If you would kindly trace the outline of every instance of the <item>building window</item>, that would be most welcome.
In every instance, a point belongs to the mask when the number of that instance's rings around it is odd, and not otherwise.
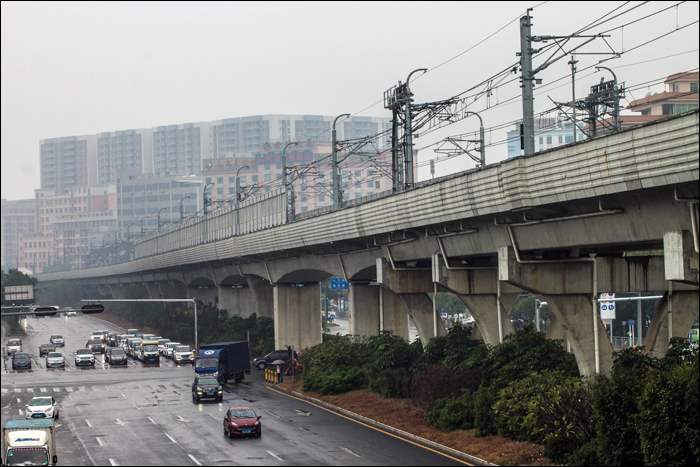
[[[229,185],[231,185],[235,184],[235,178],[234,176],[230,176],[229,175],[228,180]]]
[[[210,177],[206,177],[205,180],[205,184],[213,183],[212,182],[212,178]]]
[[[690,85],[690,91],[694,93],[697,92],[698,92],[698,82],[691,82]]]
[[[539,143],[541,147],[544,143],[543,141],[544,141],[543,137],[541,135],[539,138]]]
[[[217,190],[217,194],[219,195],[223,195],[223,187],[218,187]]]
[[[672,84],[671,87],[672,88],[671,91],[674,92],[680,92],[680,85],[678,84]]]
[[[233,187],[229,186],[228,189],[228,194],[234,194],[235,192],[235,187]]]
[[[264,180],[265,182],[269,182],[271,179],[271,174],[265,174],[264,176]],[[270,190],[265,190],[268,191]]]
[[[566,144],[574,143],[573,142],[573,136],[565,136],[565,140]]]
[[[223,177],[217,177],[217,184],[223,184]]]
[[[650,115],[650,109],[645,109],[641,111],[641,115]]]
[[[552,138],[551,136],[547,136],[547,144],[548,146],[552,144]]]
[[[558,143],[560,146],[563,142],[563,137],[564,136],[560,135],[558,137]]]

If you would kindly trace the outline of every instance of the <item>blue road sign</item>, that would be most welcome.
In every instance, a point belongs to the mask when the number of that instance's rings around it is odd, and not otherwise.
[[[349,286],[349,283],[344,280],[340,278],[335,277],[331,277],[331,290],[348,290]]]
[[[335,314],[330,314],[329,316],[329,320],[335,320],[336,316],[335,318]]]
[[[629,326],[633,326],[634,325],[634,321],[635,320],[632,319],[628,320],[628,324]]]

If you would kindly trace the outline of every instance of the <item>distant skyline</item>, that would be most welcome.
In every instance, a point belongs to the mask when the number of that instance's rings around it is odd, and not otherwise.
[[[621,57],[604,63],[632,90],[623,105],[650,92],[661,92],[665,76],[698,68],[698,2],[687,2],[645,20],[619,27],[675,4],[671,2],[651,2],[634,9],[640,2],[535,3],[500,2],[497,9],[485,3],[459,2],[391,3],[277,3],[213,3],[160,3],[1,2],[1,57],[2,78],[1,155],[2,197],[8,199],[32,198],[39,187],[39,141],[45,139],[266,114],[354,115],[390,118],[381,101],[384,92],[417,68],[429,68],[426,74],[415,73],[410,83],[416,103],[442,100],[463,92],[516,63],[520,46],[518,18],[533,6],[533,35],[570,35],[620,7],[606,18],[629,11],[584,34],[606,33],[609,37],[589,43],[581,52],[624,52]],[[487,98],[484,85],[467,92],[469,109],[481,113],[486,128],[487,164],[506,159],[505,134],[522,115],[518,74],[506,74],[490,83],[495,87]],[[537,76],[544,81],[535,91],[535,112],[553,108],[550,98],[558,102],[571,100],[570,55],[549,66]],[[419,150],[419,181],[430,177],[427,161],[437,156],[432,145],[444,137],[478,130],[478,120],[470,118],[438,131],[424,131],[414,143]],[[611,55],[577,55],[576,95],[580,98],[605,75],[586,68]],[[442,162],[442,154],[436,165],[436,177],[475,167],[467,155]],[[551,55],[549,51],[536,58],[535,66]],[[574,38],[567,47],[584,40]]]

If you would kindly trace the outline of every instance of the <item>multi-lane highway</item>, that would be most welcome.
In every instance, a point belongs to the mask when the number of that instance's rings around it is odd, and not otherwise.
[[[57,447],[60,465],[398,465],[449,465],[463,462],[397,436],[388,434],[272,389],[264,383],[261,371],[254,369],[242,384],[226,384],[223,403],[209,402],[193,403],[191,398],[192,366],[178,367],[165,358],[159,367],[145,367],[139,362],[130,361],[127,367],[112,367],[105,363],[102,355],[97,354],[95,367],[74,367],[75,350],[84,347],[92,331],[104,329],[122,331],[100,320],[80,315],[76,317],[27,319],[28,336],[23,336],[23,350],[32,356],[32,371],[13,371],[5,350],[6,335],[3,339],[2,394],[2,426],[10,419],[25,418],[24,407],[33,396],[50,395],[58,400],[61,416],[57,423]],[[262,418],[262,438],[229,439],[223,435],[223,417],[228,407],[251,406]],[[45,369],[45,357],[39,357],[38,347],[49,340],[51,334],[63,334],[67,346],[56,349],[64,354],[67,364],[65,369]]]

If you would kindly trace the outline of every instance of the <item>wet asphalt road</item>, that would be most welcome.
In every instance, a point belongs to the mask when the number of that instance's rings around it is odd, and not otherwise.
[[[33,396],[53,395],[60,405],[60,418],[57,422],[57,448],[60,465],[429,465],[448,465],[462,463],[398,437],[384,433],[308,403],[275,391],[264,384],[262,371],[254,369],[242,384],[225,384],[224,402],[204,401],[194,404],[191,398],[193,371],[190,365],[179,367],[165,358],[159,367],[145,366],[131,359],[127,367],[111,368],[98,353],[95,368],[74,366],[75,350],[83,347],[92,331],[103,329],[118,331],[113,325],[80,314],[76,317],[27,319],[28,336],[23,336],[23,350],[32,356],[32,371],[13,371],[5,350],[8,335],[3,337],[2,388],[2,426],[10,419],[24,418],[24,407]],[[223,416],[228,407],[249,406],[262,416],[262,438],[229,439],[223,435]],[[62,334],[66,339],[66,348],[59,348],[67,359],[66,369],[45,369],[45,358],[37,356],[39,345],[48,342],[51,334]]]

